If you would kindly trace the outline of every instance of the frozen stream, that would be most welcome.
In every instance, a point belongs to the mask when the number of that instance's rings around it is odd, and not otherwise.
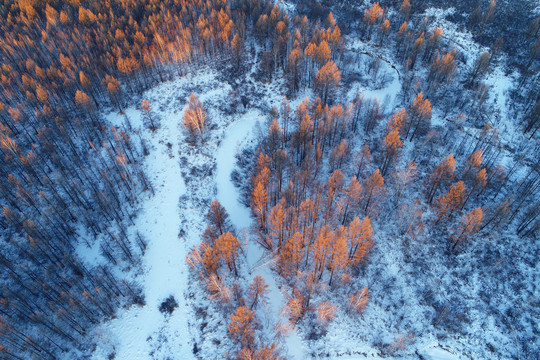
[[[238,120],[229,126],[217,154],[217,186],[218,192],[217,199],[226,209],[234,225],[239,232],[249,227],[251,223],[250,211],[239,202],[239,194],[231,180],[231,173],[235,165],[235,155],[239,146],[253,137],[253,128],[257,121],[263,118],[257,111],[251,110]],[[249,242],[247,252],[247,260],[249,268],[253,270],[250,276],[261,275],[269,287],[267,314],[270,318],[271,324],[281,321],[285,323],[287,319],[282,319],[281,310],[284,304],[285,298],[275,281],[269,265],[263,260],[262,265],[258,263],[264,255],[262,248],[253,242]],[[306,358],[304,346],[296,331],[292,329],[286,337],[283,344],[290,359],[302,360]]]

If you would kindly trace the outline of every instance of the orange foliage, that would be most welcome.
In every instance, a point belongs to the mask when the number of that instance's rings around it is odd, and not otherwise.
[[[463,181],[459,181],[451,186],[449,191],[447,195],[441,196],[437,199],[436,204],[437,209],[439,214],[436,222],[440,221],[442,218],[460,208],[465,200],[465,185]]]
[[[196,137],[200,136],[205,132],[206,126],[206,114],[199,99],[195,94],[191,93],[188,102],[186,110],[184,112],[183,119],[183,125],[190,133],[192,137]]]
[[[365,287],[361,290],[359,290],[354,294],[352,294],[349,298],[349,302],[353,310],[354,310],[359,313],[362,313],[365,308],[366,307],[369,300],[369,294],[368,289],[369,288]]]
[[[349,263],[353,266],[358,265],[364,258],[367,253],[373,246],[373,242],[372,238],[373,232],[370,219],[366,216],[362,221],[357,217],[351,222],[348,229],[349,245]]]
[[[249,310],[244,306],[242,306],[237,308],[233,314],[231,314],[230,321],[228,325],[228,329],[229,337],[234,341],[239,344],[243,347],[252,348],[254,341],[256,323],[254,311]]]
[[[454,237],[454,243],[451,250],[454,250],[459,243],[464,239],[477,232],[480,228],[484,219],[483,211],[481,207],[479,207],[472,210],[468,213],[464,215]]]
[[[366,24],[370,26],[375,24],[383,15],[383,9],[379,4],[379,2],[375,2],[370,8],[365,10],[364,13],[364,20]]]

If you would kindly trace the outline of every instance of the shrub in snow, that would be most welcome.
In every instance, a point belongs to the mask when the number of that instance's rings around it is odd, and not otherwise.
[[[164,314],[172,314],[174,311],[178,306],[178,304],[174,297],[175,296],[170,295],[167,299],[163,301],[159,307],[159,311]]]

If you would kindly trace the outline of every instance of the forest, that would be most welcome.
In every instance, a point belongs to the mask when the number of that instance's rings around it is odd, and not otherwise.
[[[359,0],[342,2],[330,0],[2,0],[0,8],[0,359],[135,359],[146,360],[215,359],[257,360],[310,359],[535,359],[539,358],[540,131],[540,5],[534,0]]]

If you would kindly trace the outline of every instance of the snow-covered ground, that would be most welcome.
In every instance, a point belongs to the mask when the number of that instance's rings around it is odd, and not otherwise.
[[[217,171],[216,175],[217,189],[217,200],[224,206],[228,213],[232,222],[239,231],[244,228],[248,228],[251,222],[249,209],[240,204],[238,191],[231,180],[231,174],[235,165],[235,155],[238,151],[239,147],[253,135],[253,128],[256,123],[262,119],[261,114],[254,110],[250,110],[243,117],[234,122],[226,129],[226,133],[220,146],[217,155]]]
[[[133,306],[126,310],[120,311],[117,318],[103,325],[97,332],[98,348],[94,354],[94,359],[107,359],[110,353],[115,353],[118,360],[151,359],[154,352],[182,354],[182,359],[193,359],[187,320],[189,309],[185,301],[184,292],[187,282],[185,256],[186,248],[179,239],[180,219],[180,211],[178,201],[181,195],[185,193],[185,186],[176,154],[181,137],[178,119],[173,113],[161,119],[161,127],[154,133],[144,129],[140,120],[140,113],[132,107],[125,112],[133,126],[143,132],[150,149],[150,154],[145,160],[145,167],[155,190],[155,195],[146,200],[136,221],[135,227],[148,242],[147,249],[142,261],[143,273],[137,280],[143,285],[146,306]],[[179,305],[178,309],[166,318],[159,310],[160,303],[170,295],[174,296]],[[167,341],[161,342],[164,337]]]
[[[206,86],[212,90],[199,97],[204,101],[226,96],[228,89],[226,85],[217,83],[214,72],[203,71],[172,81],[163,83],[142,95],[151,102],[152,115],[159,124],[157,131],[152,132],[144,126],[143,116],[138,107],[131,107],[125,110],[125,115],[113,113],[107,116],[114,126],[122,126],[127,118],[134,130],[140,132],[151,153],[145,158],[145,170],[156,193],[144,201],[135,223],[130,230],[134,234],[137,230],[147,242],[147,248],[142,260],[141,273],[131,274],[142,286],[146,304],[120,310],[116,318],[101,325],[95,331],[94,340],[98,344],[92,358],[96,360],[107,359],[114,353],[117,360],[136,360],[177,358],[193,359],[193,335],[189,330],[191,311],[186,292],[189,285],[187,274],[186,254],[195,243],[199,242],[205,208],[193,204],[189,196],[197,196],[198,192],[187,186],[181,161],[190,156],[191,165],[197,166],[205,162],[205,154],[189,153],[181,123],[183,107],[190,92]],[[172,294],[179,306],[171,315],[160,313],[159,308],[161,303]],[[208,197],[212,197],[212,186],[197,186]],[[90,249],[87,259],[95,256],[96,252]]]

